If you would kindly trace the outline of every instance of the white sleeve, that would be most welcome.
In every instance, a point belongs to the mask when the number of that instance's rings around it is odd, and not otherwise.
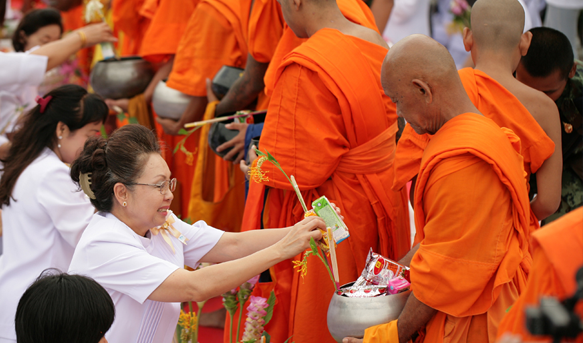
[[[129,296],[140,303],[145,302],[152,292],[162,284],[167,277],[179,268],[172,263],[151,255],[142,248],[123,241],[115,241],[115,236],[105,240],[96,240],[84,248],[84,255],[86,259],[82,263],[88,267],[85,272],[106,289],[111,289]]]
[[[0,64],[3,68],[0,68],[0,87],[18,85],[39,86],[43,81],[45,76],[48,60],[47,56],[33,55],[26,53],[0,53]]]
[[[54,225],[61,235],[72,247],[76,246],[83,232],[89,223],[95,210],[93,206],[83,192],[78,190],[76,186],[71,179],[68,173],[69,169],[65,167],[45,174],[44,180],[41,181],[37,193],[37,198],[41,206],[45,208]]]
[[[208,225],[202,220],[190,225],[177,218],[174,224],[175,228],[181,232],[188,240],[187,245],[184,246],[184,264],[192,268],[196,268],[201,258],[209,252],[218,242],[224,233],[224,231],[214,228]]]

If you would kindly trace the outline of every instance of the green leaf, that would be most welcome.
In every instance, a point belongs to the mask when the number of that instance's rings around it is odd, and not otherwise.
[[[284,343],[288,343],[291,339],[293,336],[293,335],[289,337]]]
[[[125,114],[125,113],[122,112],[122,113],[117,114],[117,118],[118,120],[123,122],[127,117]]]
[[[262,335],[264,338],[265,336],[265,343],[270,343],[271,336],[266,332],[268,331],[264,331]]]
[[[274,162],[278,164],[279,164],[277,160],[266,150],[266,153],[269,160]]]
[[[135,117],[129,117],[129,123],[132,124],[139,124],[139,122],[137,118]]]
[[[177,154],[176,153],[180,147],[181,143],[180,145],[181,142],[179,142],[176,146],[173,151],[173,154]]]
[[[257,156],[267,156],[266,154],[261,151],[257,149],[255,149],[255,154],[256,152]]]
[[[178,131],[178,135],[186,135],[190,133],[186,130],[187,129],[182,128]]]
[[[101,135],[104,139],[108,139],[108,136],[106,132],[104,124],[103,126],[102,124],[100,128],[100,133]]]
[[[272,319],[274,307],[276,299],[276,297],[274,291],[271,291],[270,295],[267,301],[268,305],[269,305],[266,310],[267,313],[264,320],[265,320],[265,322],[264,326]]]

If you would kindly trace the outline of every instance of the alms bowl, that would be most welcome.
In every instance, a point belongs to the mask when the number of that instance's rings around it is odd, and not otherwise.
[[[391,295],[366,298],[352,298],[339,295],[335,292],[332,298],[328,309],[327,318],[327,323],[329,331],[332,336],[337,342],[341,342],[343,338],[348,337],[363,338],[365,329],[373,326],[389,322],[398,318],[404,307],[410,293],[410,290],[402,293]],[[340,288],[350,287],[353,283],[349,283]]]
[[[152,97],[152,103],[154,110],[159,117],[167,118],[175,120],[179,120],[189,104],[193,97],[171,88],[166,85],[166,80],[162,80],[157,84]]]
[[[144,92],[154,75],[154,70],[151,63],[137,56],[125,57],[119,59],[108,59],[97,62],[93,68],[90,75],[90,83],[96,93],[105,98],[113,99],[130,98]]]

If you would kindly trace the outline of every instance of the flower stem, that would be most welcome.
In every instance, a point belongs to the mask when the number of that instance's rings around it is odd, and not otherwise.
[[[331,279],[335,289],[338,290],[338,286],[335,281],[327,260],[327,259],[322,256],[320,249],[318,249],[318,251],[317,255],[324,264],[325,265]]]
[[[237,334],[236,339],[237,343],[239,341],[240,333],[240,328],[242,317],[244,303],[241,303],[240,301],[239,312],[239,317],[237,325]]]
[[[232,337],[233,335],[233,317],[229,311],[230,326],[229,329],[229,343],[233,343]]]

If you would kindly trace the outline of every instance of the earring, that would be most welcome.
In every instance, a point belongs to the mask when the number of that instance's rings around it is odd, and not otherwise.
[[[122,204],[123,207],[127,207],[127,202],[124,201]]]
[[[61,144],[59,142],[58,144],[58,148],[61,148]],[[58,139],[61,140],[62,138],[62,136],[59,136]]]

